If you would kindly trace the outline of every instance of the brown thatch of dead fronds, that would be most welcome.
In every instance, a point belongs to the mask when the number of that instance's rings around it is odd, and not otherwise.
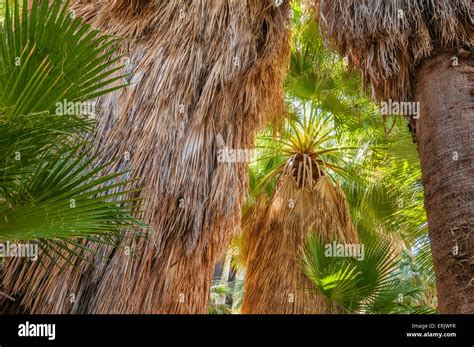
[[[317,293],[309,280],[302,272],[300,258],[302,249],[310,232],[317,232],[328,242],[335,240],[350,243],[356,243],[358,238],[350,217],[348,205],[342,189],[324,176],[315,175],[317,180],[310,179],[303,185],[297,182],[293,176],[284,172],[275,191],[267,205],[266,198],[262,195],[253,209],[249,210],[243,221],[243,249],[242,256],[246,265],[246,272],[242,313],[269,314],[295,314],[328,313],[325,299]],[[312,166],[316,168],[315,161]]]
[[[133,73],[128,88],[102,98],[99,106],[104,112],[100,125],[103,135],[96,140],[99,146],[106,149],[104,159],[121,158],[116,168],[130,168],[142,179],[135,184],[142,187],[144,219],[153,229],[150,242],[135,237],[130,245],[138,256],[132,257],[121,248],[93,245],[102,255],[111,256],[110,263],[95,256],[96,268],[78,261],[80,271],[69,269],[61,273],[57,267],[25,267],[19,264],[9,266],[3,279],[4,291],[10,294],[22,294],[22,305],[37,313],[93,312],[98,313],[201,313],[205,311],[209,296],[211,279],[216,260],[223,252],[240,225],[240,211],[247,184],[247,163],[218,163],[216,138],[222,138],[229,148],[252,149],[255,131],[275,115],[281,114],[283,83],[289,49],[288,0],[278,7],[273,0],[130,1],[118,0],[99,1],[79,1],[74,7],[76,13],[94,26],[109,34],[124,37],[126,42],[122,50]],[[71,302],[71,294],[75,294],[75,301]]]
[[[348,57],[350,64],[362,70],[363,79],[375,99],[380,100],[411,101],[413,97],[413,85],[415,69],[420,62],[431,55],[436,48],[449,48],[461,45],[473,46],[474,4],[472,0],[436,0],[432,1],[422,0],[312,0],[319,14],[319,21],[325,35],[338,49],[341,54]]]

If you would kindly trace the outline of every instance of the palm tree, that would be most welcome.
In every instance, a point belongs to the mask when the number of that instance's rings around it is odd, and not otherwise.
[[[83,18],[97,30],[124,40],[118,55],[123,55],[130,75],[127,88],[99,99],[98,103],[103,111],[96,144],[107,149],[102,157],[117,159],[116,168],[131,168],[141,179],[129,187],[143,187],[140,197],[144,198],[141,216],[153,229],[147,240],[137,237],[130,241],[118,240],[116,247],[102,246],[96,248],[98,255],[89,259],[90,263],[81,263],[80,270],[68,269],[61,273],[50,273],[50,269],[36,269],[28,286],[30,307],[34,305],[36,312],[155,313],[204,313],[208,302],[212,276],[216,261],[221,257],[240,222],[240,209],[246,188],[248,163],[219,163],[216,153],[222,139],[229,148],[251,149],[255,131],[271,118],[281,115],[283,77],[286,67],[288,47],[288,2],[260,1],[199,1],[112,0],[108,1],[81,1],[72,6],[72,15]],[[62,290],[54,291],[39,285],[46,280]],[[72,292],[78,300],[72,306],[68,300]]]
[[[316,232],[308,238],[302,257],[303,270],[313,284],[314,289],[326,298],[326,306],[330,312],[377,314],[388,313],[436,313],[431,306],[425,306],[422,300],[424,287],[409,278],[401,278],[400,269],[402,259],[394,248],[392,241],[384,236],[371,233],[363,235],[361,239],[365,247],[363,258],[345,257],[325,257],[325,242]]]
[[[319,11],[319,21],[327,38],[332,40],[342,55],[347,57],[350,63],[361,70],[367,87],[371,89],[374,98],[385,103],[394,102],[398,103],[407,102],[413,107],[420,105],[420,109],[409,121],[417,143],[421,162],[429,233],[436,275],[439,309],[440,313],[474,313],[473,259],[474,253],[474,239],[472,233],[474,222],[474,176],[473,143],[474,123],[469,119],[472,114],[472,97],[469,76],[474,70],[469,60],[472,56],[472,0],[410,1],[376,1],[318,0],[314,3]],[[400,112],[409,117],[415,114],[408,112]]]
[[[322,114],[319,110],[310,108],[302,119],[290,120],[287,129],[275,140],[270,140],[275,150],[270,150],[269,157],[278,159],[262,183],[276,178],[277,182],[269,202],[266,201],[265,194],[261,195],[254,209],[248,210],[243,223],[243,255],[246,267],[242,313],[322,313],[327,311],[323,299],[316,293],[310,293],[311,284],[300,269],[299,254],[311,230],[316,230],[327,243],[337,239],[341,242],[355,244],[358,238],[352,223],[344,193],[334,176],[347,174],[343,168],[342,161],[344,149],[336,146],[334,132],[330,125],[331,118]]]
[[[30,280],[28,273],[45,265],[72,263],[72,258],[84,256],[93,249],[81,245],[81,239],[88,239],[91,243],[112,244],[119,230],[137,226],[138,221],[130,216],[136,205],[136,200],[128,197],[131,192],[126,188],[130,180],[123,180],[124,171],[107,172],[113,164],[109,160],[100,165],[93,165],[99,155],[93,151],[87,137],[95,131],[94,108],[90,101],[99,95],[104,95],[124,85],[114,86],[116,79],[110,77],[105,59],[115,52],[115,40],[83,27],[81,34],[71,35],[69,31],[81,23],[69,17],[59,0],[49,5],[35,3],[31,15],[25,10],[28,2],[10,1],[1,9],[3,21],[1,27],[0,46],[0,176],[0,240],[3,245],[26,243],[43,252],[37,255],[40,261],[32,263],[21,258],[3,259],[0,275],[0,285],[7,296],[2,296],[2,312],[8,306],[3,299],[25,294],[22,286]],[[19,298],[17,308],[25,303]],[[46,16],[49,9],[54,15]],[[63,26],[59,31],[56,22]]]
[[[360,142],[361,133],[372,133],[377,127],[370,102],[357,91],[358,77],[349,72],[341,59],[324,48],[318,29],[314,22],[303,15],[305,9],[295,2],[292,9],[293,16],[292,25],[293,37],[290,68],[285,84],[290,113],[285,129],[272,128],[257,138],[264,152],[251,171],[252,197],[245,208],[243,223],[242,258],[246,268],[242,313],[317,313],[330,312],[323,297],[314,291],[311,283],[301,270],[299,256],[309,234],[315,230],[327,243],[337,239],[341,242],[357,243],[357,234],[350,216],[345,194],[339,183],[356,179],[346,168],[361,143],[370,148],[369,136],[362,136],[365,140]],[[351,141],[341,135],[353,135]]]
[[[365,173],[363,183],[353,180],[342,180],[342,187],[350,207],[352,219],[365,249],[365,257],[361,259],[326,257],[324,246],[328,244],[328,237],[321,237],[319,229],[314,230],[305,256],[304,269],[310,281],[300,275],[298,250],[303,244],[292,241],[301,237],[306,244],[304,236],[312,233],[299,225],[281,234],[278,223],[273,224],[271,229],[267,228],[265,218],[288,220],[293,217],[290,209],[281,209],[273,216],[268,216],[268,203],[263,199],[252,207],[252,196],[247,203],[250,207],[244,218],[244,253],[252,252],[250,258],[247,254],[246,299],[245,313],[285,313],[284,308],[289,312],[325,312],[330,313],[353,312],[378,313],[434,313],[437,304],[430,296],[434,287],[430,278],[433,272],[430,262],[430,254],[426,252],[426,235],[425,216],[420,197],[422,190],[418,183],[419,166],[415,147],[408,133],[394,126],[388,140],[383,132],[379,134],[381,142],[375,157],[369,153],[352,163],[351,171]],[[262,176],[258,171],[266,172],[271,171],[271,166],[267,166],[267,161],[276,160],[272,154],[283,155],[283,151],[270,151],[269,159],[258,162],[252,166],[251,181],[262,182]],[[266,184],[265,191],[271,193],[275,189],[273,184]],[[400,260],[402,253],[407,264],[402,267]],[[279,139],[274,145],[270,139],[269,143],[272,148],[281,144]],[[407,278],[400,278],[402,270],[407,273]],[[339,140],[354,140],[354,133],[348,139],[342,138]],[[257,185],[254,190],[257,194],[261,191]],[[294,299],[300,299],[298,308]],[[314,304],[319,296],[319,306]],[[284,295],[283,289],[292,295]],[[364,152],[363,147],[356,157]],[[294,303],[286,302],[290,297]],[[307,202],[308,211],[312,206]]]

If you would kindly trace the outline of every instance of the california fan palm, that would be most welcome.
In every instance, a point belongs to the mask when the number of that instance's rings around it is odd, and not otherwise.
[[[108,145],[104,157],[117,159],[117,167],[131,168],[141,179],[130,187],[142,186],[143,218],[152,228],[148,241],[138,236],[130,242],[119,241],[116,247],[100,246],[96,257],[90,260],[95,266],[82,264],[81,268],[52,273],[50,268],[36,269],[28,274],[34,279],[23,285],[28,301],[23,303],[37,312],[154,313],[204,313],[208,302],[212,275],[217,259],[225,250],[240,221],[240,208],[246,187],[247,163],[218,163],[216,139],[223,139],[230,148],[251,148],[255,132],[267,120],[281,113],[283,76],[286,68],[288,45],[288,2],[276,3],[270,0],[258,1],[207,1],[111,0],[107,1],[80,1],[71,6],[72,13],[103,32],[124,39],[120,52],[131,75],[125,82],[131,83],[127,88],[100,99],[98,103],[104,112],[100,122],[101,136],[95,140],[99,146]],[[75,293],[77,301],[71,304],[69,295]]]
[[[52,4],[33,2],[31,14],[27,10],[27,0],[2,3],[0,15],[2,19],[0,39],[0,186],[0,233],[2,266],[0,270],[1,312],[24,310],[28,300],[23,285],[32,281],[28,275],[48,265],[58,271],[61,265],[74,264],[75,258],[89,257],[97,244],[113,245],[120,231],[141,224],[130,215],[136,208],[135,191],[129,190],[126,186],[133,181],[122,177],[129,175],[121,169],[110,171],[114,161],[106,160],[96,166],[100,153],[92,148],[89,138],[95,131],[95,106],[90,100],[123,87],[120,74],[112,78],[107,59],[116,52],[116,40],[92,30],[69,15],[60,0]],[[20,257],[5,257],[5,246],[9,242],[18,247],[27,245],[40,248],[39,261],[31,262]],[[89,247],[84,247],[83,239],[89,240]],[[72,34],[71,30],[79,27],[80,31]]]
[[[419,104],[421,109],[417,115],[406,113],[418,146],[422,169],[428,225],[435,268],[440,313],[474,313],[473,265],[474,261],[474,151],[473,132],[474,134],[472,87],[473,4],[471,0],[438,0],[434,1],[392,0],[388,1],[330,0],[316,0],[314,5],[318,11],[318,19],[328,40],[333,43],[352,65],[361,70],[367,87],[378,101]]]
[[[350,216],[344,193],[334,178],[339,174],[349,174],[339,165],[346,149],[337,146],[330,117],[307,105],[309,109],[306,114],[299,115],[302,119],[290,120],[284,133],[274,140],[270,140],[269,156],[281,158],[262,182],[277,178],[277,183],[268,204],[263,194],[259,199],[255,207],[247,212],[243,224],[243,255],[246,267],[242,313],[326,313],[325,303],[321,296],[313,291],[311,283],[303,273],[300,267],[299,255],[311,231],[315,231],[327,242],[337,240],[343,243],[356,243],[358,238]]]

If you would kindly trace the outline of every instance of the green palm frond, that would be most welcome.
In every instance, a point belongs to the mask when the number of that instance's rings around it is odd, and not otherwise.
[[[94,30],[68,10],[68,1],[45,1],[33,0],[28,11],[28,1],[15,0],[5,4],[5,14],[0,33],[0,240],[29,241],[38,241],[44,249],[63,257],[85,247],[78,238],[115,245],[119,230],[126,230],[135,225],[145,226],[131,215],[138,210],[136,190],[129,188],[132,181],[127,172],[113,172],[113,162],[98,164],[100,153],[93,152],[87,141],[95,131],[96,123],[94,117],[97,110],[83,109],[74,105],[83,105],[97,97],[123,87],[120,62],[121,57],[117,57],[117,39]]]
[[[363,256],[358,258],[329,256],[326,252],[329,245],[325,244],[317,234],[313,234],[309,238],[305,249],[302,255],[302,264],[303,270],[318,291],[328,299],[328,303],[337,306],[347,312],[376,313],[408,312],[411,306],[407,305],[406,301],[411,298],[417,298],[423,289],[409,282],[400,280],[397,276],[397,271],[400,259],[393,251],[390,241],[382,237],[366,236],[361,243],[364,247]],[[431,308],[426,308],[426,312],[430,312]]]
[[[433,265],[433,260],[428,235],[423,235],[415,244],[415,249],[414,264],[418,269],[426,278],[427,282],[433,286],[435,285],[435,275]]]
[[[336,54],[326,48],[321,35],[319,27],[316,22],[310,19],[313,14],[303,15],[303,8],[298,4],[293,4],[293,42],[290,60],[290,66],[285,87],[289,101],[311,102],[314,108],[318,108],[325,112],[332,114],[335,128],[346,131],[359,131],[361,127],[376,130],[376,126],[381,125],[381,118],[377,116],[378,110],[362,92],[362,86],[360,76],[354,71],[348,70],[347,63]]]
[[[351,146],[341,146],[332,126],[331,117],[307,105],[302,108],[304,113],[295,119],[289,119],[281,132],[276,136],[264,134],[257,139],[257,144],[262,153],[258,159],[260,164],[254,165],[265,174],[258,177],[259,184],[255,186],[254,192],[261,192],[268,185],[272,186],[280,175],[294,175],[295,181],[299,184],[305,181],[310,185],[312,181],[316,182],[320,176],[325,176],[332,180],[336,177],[357,180],[356,174],[347,169],[347,162],[352,156],[357,147]]]
[[[64,99],[73,102],[89,100],[114,90],[123,86],[113,84],[122,79],[122,75],[115,76],[122,66],[110,68],[122,58],[110,58],[117,52],[114,46],[116,39],[101,34],[84,23],[81,18],[75,18],[67,9],[69,2],[57,1],[53,2],[34,0],[31,7],[31,12],[27,12],[27,0],[23,1],[22,10],[20,10],[20,1],[16,0],[12,9],[7,2],[5,19],[1,25],[0,44],[0,108],[7,120],[19,115],[48,111],[55,113],[56,104]]]
[[[317,258],[325,253],[313,253],[312,266],[323,271],[312,277],[313,283],[318,283],[335,305],[351,312],[363,312],[432,313],[434,308],[425,305],[419,293],[430,289],[434,275],[427,236],[426,216],[423,207],[423,194],[418,153],[404,120],[399,118],[388,119],[381,117],[379,109],[362,91],[362,83],[359,75],[350,70],[343,59],[325,48],[318,29],[299,1],[292,3],[292,31],[293,37],[290,66],[285,86],[289,115],[285,127],[277,130],[269,128],[257,137],[257,147],[261,152],[259,160],[251,164],[250,175],[251,194],[247,200],[246,209],[251,210],[261,193],[271,196],[277,188],[279,179],[284,173],[292,172],[295,179],[301,181],[306,172],[317,172],[319,166],[329,178],[338,181],[350,206],[351,217],[361,238],[381,238],[382,245],[370,243],[369,258],[364,264],[351,262],[335,258]],[[390,245],[411,250],[413,254],[412,261],[422,274],[415,282],[408,282],[396,276],[389,276],[383,267],[379,270],[377,262],[389,257],[385,246]],[[387,265],[395,273],[400,270],[398,259]],[[290,163],[296,163],[296,169],[291,168]],[[364,270],[364,277],[356,274]]]
[[[35,172],[25,178],[19,184],[18,190],[7,199],[0,207],[0,240],[27,240],[45,238],[49,239],[81,236],[87,233],[98,234],[122,227],[135,225],[134,219],[130,217],[137,199],[127,199],[115,200],[133,193],[133,191],[119,189],[131,182],[117,179],[124,174],[119,173],[102,176],[100,174],[109,163],[103,167],[90,168],[91,159],[81,160],[77,152],[72,152],[52,157],[37,168]]]
[[[81,141],[82,134],[92,132],[94,128],[94,122],[74,115],[66,116],[50,114],[46,111],[41,113],[36,113],[24,115],[19,115],[8,121],[5,119],[5,115],[0,114],[0,154],[0,194],[8,195],[10,190],[15,189],[17,176],[31,173],[34,167],[45,159],[38,159],[45,155],[47,156],[48,151],[53,151],[66,146],[71,142]]]

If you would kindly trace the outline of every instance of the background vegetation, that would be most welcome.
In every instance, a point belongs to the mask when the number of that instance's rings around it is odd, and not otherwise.
[[[324,299],[325,311],[331,313],[435,313],[437,306],[434,273],[428,238],[419,158],[412,136],[402,117],[381,117],[378,107],[364,93],[360,74],[349,69],[347,60],[326,48],[317,25],[308,9],[295,0],[292,5],[292,43],[288,73],[285,84],[286,113],[283,121],[270,124],[257,136],[256,145],[259,155],[249,168],[249,189],[243,209],[242,228],[244,233],[233,240],[225,259],[218,265],[212,287],[209,312],[217,314],[239,313],[252,285],[247,281],[252,273],[252,283],[264,282],[265,270],[278,271],[279,257],[269,252],[265,261],[276,265],[275,269],[249,259],[246,250],[265,235],[255,220],[268,218],[262,211],[269,211],[287,177],[295,178],[299,190],[315,178],[315,194],[329,196],[319,207],[317,219],[302,245],[296,245],[298,271],[311,285],[306,289]],[[35,3],[29,14],[26,1],[1,2],[0,69],[0,241],[38,242],[48,257],[80,256],[88,250],[83,240],[115,245],[122,236],[118,231],[145,224],[131,216],[138,211],[138,201],[127,197],[135,190],[124,189],[132,180],[124,179],[125,171],[111,172],[107,169],[113,164],[104,159],[92,140],[98,127],[93,115],[79,112],[58,113],[56,106],[64,101],[82,104],[124,87],[123,66],[112,68],[122,57],[116,55],[120,41],[90,28],[72,15],[62,1]],[[365,244],[365,259],[325,257],[323,248],[329,239],[340,240],[346,238]],[[342,214],[348,217],[347,230],[332,230]],[[301,164],[301,174],[288,167],[295,163]],[[299,233],[302,226],[295,222],[290,232]],[[249,271],[249,262],[265,268]],[[252,230],[252,237],[245,237],[246,230]],[[324,220],[328,227],[323,227],[319,220]],[[307,175],[307,165],[312,167]]]

